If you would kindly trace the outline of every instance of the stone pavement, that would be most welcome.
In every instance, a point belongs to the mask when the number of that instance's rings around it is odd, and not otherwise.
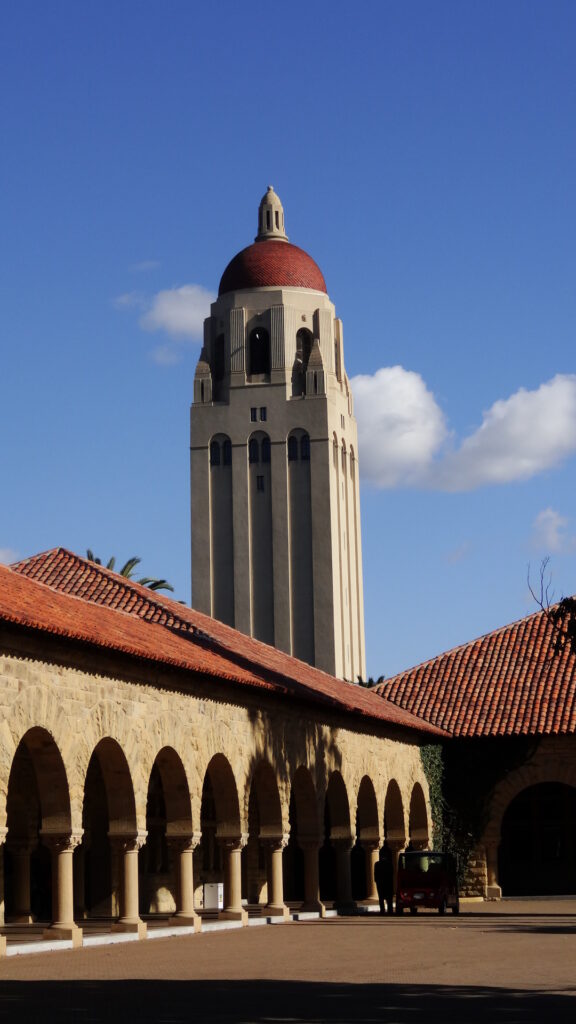
[[[346,1024],[457,1022],[461,1024],[515,1024],[574,1021],[576,1017],[576,900],[544,900],[491,903],[464,903],[460,917],[423,913],[413,917],[346,917],[205,934],[3,959],[0,963],[0,1022],[44,1021],[65,1024],[136,1022],[163,1024],[212,1021],[222,1024],[276,1024],[304,1022]]]

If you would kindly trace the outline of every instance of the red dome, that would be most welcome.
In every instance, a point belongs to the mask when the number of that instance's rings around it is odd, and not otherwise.
[[[256,242],[239,252],[229,263],[222,276],[219,288],[219,295],[238,290],[270,286],[304,288],[327,292],[326,284],[321,271],[315,262],[305,251],[286,241],[267,240],[260,242]]]

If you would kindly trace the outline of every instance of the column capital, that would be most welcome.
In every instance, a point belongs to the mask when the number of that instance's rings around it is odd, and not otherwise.
[[[279,836],[273,837],[264,837],[259,841],[270,850],[282,850],[286,848],[289,842],[289,834],[286,833]]]
[[[322,839],[317,836],[303,836],[297,838],[297,844],[302,850],[309,849],[314,849],[318,850],[322,844]]]
[[[330,840],[332,846],[338,851],[343,853],[350,852],[355,844],[355,838],[351,836],[346,837],[337,837]]]
[[[195,832],[188,835],[167,835],[166,840],[169,847],[178,853],[182,853],[188,851],[194,852],[200,844],[202,837],[202,832]]]
[[[109,833],[109,838],[112,845],[121,853],[126,853],[137,852],[145,845],[148,835],[147,831],[141,831],[131,834],[121,834]]]
[[[56,833],[40,831],[40,837],[43,844],[53,851],[57,853],[73,851],[82,843],[83,835],[83,831],[71,833]]]
[[[369,839],[360,839],[359,842],[363,849],[367,851],[376,851],[381,848],[383,844],[383,840],[379,838],[373,838]]]
[[[238,836],[229,836],[217,837],[217,842],[223,849],[231,851],[241,851],[248,843],[248,833],[243,833]]]

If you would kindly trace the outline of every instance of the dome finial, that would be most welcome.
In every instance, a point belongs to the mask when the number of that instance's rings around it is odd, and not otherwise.
[[[284,213],[281,201],[275,192],[272,185],[269,185],[266,193],[260,202],[258,220],[258,232],[255,241],[259,242],[268,240],[287,241],[288,239],[285,233],[284,224]]]

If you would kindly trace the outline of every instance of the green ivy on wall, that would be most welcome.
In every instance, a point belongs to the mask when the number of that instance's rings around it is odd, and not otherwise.
[[[488,823],[491,801],[496,785],[510,773],[533,757],[538,741],[532,737],[508,736],[467,739],[454,738],[444,743],[422,745],[420,749],[422,765],[429,786],[434,848],[455,854],[458,859],[460,877],[465,875],[471,853],[481,838]]]

